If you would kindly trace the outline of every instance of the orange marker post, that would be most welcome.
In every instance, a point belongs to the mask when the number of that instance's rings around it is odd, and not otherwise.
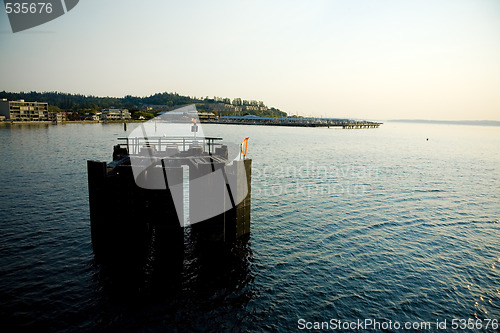
[[[248,137],[244,139],[241,144],[240,149],[242,154],[246,157],[247,153],[248,143],[249,137]],[[243,148],[243,144],[244,146],[244,151]]]

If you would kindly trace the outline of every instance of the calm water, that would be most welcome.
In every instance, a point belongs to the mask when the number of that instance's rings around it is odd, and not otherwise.
[[[122,280],[94,262],[90,236],[86,165],[86,159],[110,160],[116,137],[124,135],[123,125],[75,124],[59,126],[34,126],[0,127],[0,312],[3,326],[69,332],[85,330],[98,331],[295,331],[300,318],[311,321],[371,319],[381,321],[448,321],[448,331],[453,318],[500,319],[500,127],[394,124],[388,123],[378,129],[350,130],[241,126],[206,126],[211,132],[237,141],[250,136],[249,155],[253,158],[252,233],[248,242],[241,242],[218,264],[217,273],[199,267],[195,252],[187,252],[179,284],[171,285],[161,259],[153,255],[133,278],[126,277]]]

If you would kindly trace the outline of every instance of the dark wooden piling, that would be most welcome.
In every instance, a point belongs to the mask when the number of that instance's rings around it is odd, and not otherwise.
[[[95,251],[99,252],[100,248],[104,242],[102,239],[104,230],[103,222],[104,216],[100,212],[100,203],[104,200],[105,192],[106,162],[91,161],[87,161],[89,197],[89,202],[91,226],[91,233],[92,243]]]
[[[106,261],[127,261],[142,257],[150,242],[151,231],[155,225],[162,231],[161,235],[165,242],[183,248],[183,229],[180,224],[179,217],[183,219],[183,210],[181,197],[179,210],[181,214],[177,214],[172,195],[164,186],[157,189],[148,189],[142,188],[137,185],[130,165],[120,165],[114,168],[108,168],[105,162],[88,161],[88,179],[92,242],[96,259]],[[182,185],[182,168],[173,169],[169,177],[172,183],[178,182]],[[139,174],[139,178],[144,176]]]
[[[202,163],[190,169],[190,221],[202,221],[191,225],[192,235],[199,244],[213,243],[228,244],[241,237],[250,233],[250,218],[251,200],[250,193],[251,171],[251,160],[233,161],[233,164],[224,168],[224,164],[212,166],[211,163]],[[204,220],[202,218],[208,214],[214,216]],[[214,209],[221,212],[214,215]],[[200,180],[202,176],[206,177],[204,181]],[[212,167],[216,171],[220,172],[212,172]]]
[[[245,159],[245,160],[233,162],[231,176],[235,177],[235,181],[237,190],[234,197],[237,198],[238,203],[234,209],[235,211],[235,237],[237,238],[250,233],[250,221],[251,199],[251,167],[252,159]]]

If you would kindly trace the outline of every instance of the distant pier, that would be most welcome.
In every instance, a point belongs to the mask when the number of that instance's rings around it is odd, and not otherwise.
[[[337,127],[345,129],[356,129],[377,128],[383,123],[356,120],[344,119],[300,117],[262,117],[251,115],[244,116],[222,116],[218,119],[206,120],[201,122],[208,123],[241,125],[253,125],[276,126],[308,127]]]

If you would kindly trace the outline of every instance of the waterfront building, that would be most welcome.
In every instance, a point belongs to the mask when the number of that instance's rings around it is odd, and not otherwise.
[[[5,117],[6,120],[15,121],[55,121],[58,115],[54,112],[48,112],[48,103],[38,102],[27,102],[23,100],[13,101],[9,101],[6,99],[0,99],[0,115]]]
[[[198,117],[200,121],[207,121],[216,120],[216,115],[214,113],[210,112],[198,112]]]
[[[109,108],[111,109],[103,109],[101,114],[100,117],[101,120],[122,120],[131,119],[131,117],[130,113],[128,109],[113,109]]]

